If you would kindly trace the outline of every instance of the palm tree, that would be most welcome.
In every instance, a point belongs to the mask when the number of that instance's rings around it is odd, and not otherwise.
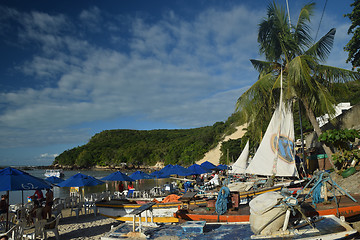
[[[288,16],[284,8],[276,5],[274,2],[268,6],[267,17],[259,24],[258,41],[260,45],[260,53],[265,55],[266,61],[250,59],[253,65],[259,72],[259,77],[255,84],[239,97],[236,109],[249,124],[254,124],[256,120],[268,116],[278,103],[279,99],[280,77],[281,69],[283,73],[283,101],[290,101],[298,100],[304,109],[318,137],[322,132],[315,117],[327,113],[330,115],[334,114],[335,99],[331,93],[333,84],[355,80],[360,78],[359,73],[339,68],[323,65],[329,54],[333,45],[334,38],[336,30],[332,29],[319,40],[315,44],[310,35],[310,17],[313,13],[314,3],[305,5],[301,10],[296,25],[289,26],[287,22]],[[332,161],[332,150],[323,144],[324,149],[334,169],[337,170]]]

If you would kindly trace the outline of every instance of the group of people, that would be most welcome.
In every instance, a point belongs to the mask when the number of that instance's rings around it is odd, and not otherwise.
[[[31,210],[30,215],[31,218],[35,218],[50,219],[51,217],[52,212],[52,208],[54,201],[54,197],[53,192],[50,188],[46,190],[45,198],[41,190],[36,190],[33,196],[31,196],[32,200],[34,203],[33,209]]]
[[[133,196],[132,195],[135,189],[133,184],[134,183],[130,182],[127,184],[127,188],[128,192],[127,197]],[[118,192],[122,193],[125,189],[123,182],[120,182],[118,188]]]

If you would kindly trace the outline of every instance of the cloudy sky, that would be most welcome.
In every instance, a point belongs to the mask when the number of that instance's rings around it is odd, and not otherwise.
[[[55,156],[68,149],[85,144],[96,133],[110,129],[159,129],[192,128],[211,125],[218,121],[225,121],[234,111],[237,98],[256,81],[257,74],[250,63],[249,58],[264,59],[258,54],[257,31],[259,22],[265,17],[268,1],[256,0],[237,1],[233,0],[156,0],[108,1],[78,0],[49,1],[1,0],[0,6],[0,165],[50,165]],[[352,36],[346,35],[350,21],[342,15],[351,12],[351,0],[328,0],[320,26],[319,25],[326,0],[318,0],[312,21],[313,37],[318,39],[333,27],[337,28],[334,47],[327,64],[350,69],[350,65],[344,63],[347,55],[343,48]],[[291,21],[295,23],[301,7],[309,1],[289,0]],[[286,5],[286,0],[278,0],[279,4]]]

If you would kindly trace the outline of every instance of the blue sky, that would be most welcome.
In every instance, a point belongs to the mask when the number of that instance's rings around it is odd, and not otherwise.
[[[110,129],[161,129],[192,128],[211,125],[218,121],[225,121],[234,111],[237,98],[256,81],[257,74],[248,59],[264,59],[258,54],[257,26],[266,13],[268,1],[254,0],[245,1],[183,0],[83,1],[49,1],[1,0],[0,6],[0,165],[50,165],[55,156],[68,149],[85,144],[96,133]],[[337,28],[333,50],[326,64],[349,69],[350,65],[345,63],[348,54],[342,50],[351,37],[347,33],[350,21],[342,15],[351,12],[350,0],[328,0],[319,30],[318,39],[333,27]],[[318,0],[312,21],[313,37],[315,37],[326,0]],[[290,15],[294,24],[300,9],[308,1],[289,0]],[[276,1],[285,6],[285,0]]]

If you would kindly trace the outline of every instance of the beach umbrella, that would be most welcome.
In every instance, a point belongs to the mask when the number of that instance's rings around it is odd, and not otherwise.
[[[0,191],[8,191],[27,190],[46,189],[51,188],[51,185],[44,180],[31,175],[26,172],[13,168],[9,167],[4,169],[0,170]]]
[[[55,176],[52,176],[47,178],[44,180],[52,184],[57,184],[63,182],[64,180]]]
[[[209,170],[213,170],[217,169],[216,165],[215,165],[212,163],[208,161],[203,162],[200,166],[201,166],[201,167]]]
[[[191,173],[191,174],[196,175],[202,174],[204,173],[211,172],[211,170],[206,169],[197,164],[194,164],[192,165],[187,168]]]
[[[161,170],[161,177],[170,177],[171,175],[188,176],[193,174],[187,169],[179,165],[174,165],[165,169]]]
[[[154,178],[166,178],[162,176],[163,173],[159,170],[160,171],[155,171],[149,175],[152,176]]]
[[[222,170],[227,170],[228,168],[229,167],[225,164],[221,164],[217,166],[217,169]]]
[[[81,173],[78,173],[76,174],[64,181],[58,184],[57,186],[62,187],[77,187],[90,186],[94,186],[99,185],[104,183],[104,182],[95,178],[91,176],[86,175]]]
[[[152,179],[153,177],[148,174],[144,173],[146,172],[139,171],[135,171],[137,172],[132,173],[129,177],[134,180],[147,179]]]
[[[101,180],[110,181],[129,181],[131,182],[135,180],[131,178],[125,174],[119,171],[115,171],[117,172],[112,173],[105,177],[101,178]]]
[[[52,186],[42,179],[36,177],[29,174],[25,172],[14,168],[9,167],[4,169],[0,170],[0,191],[7,191],[7,195],[9,196],[9,191],[16,191],[43,189],[47,189],[52,187]],[[8,210],[7,212],[6,231],[8,228]],[[22,205],[23,203],[23,193],[22,195]]]

